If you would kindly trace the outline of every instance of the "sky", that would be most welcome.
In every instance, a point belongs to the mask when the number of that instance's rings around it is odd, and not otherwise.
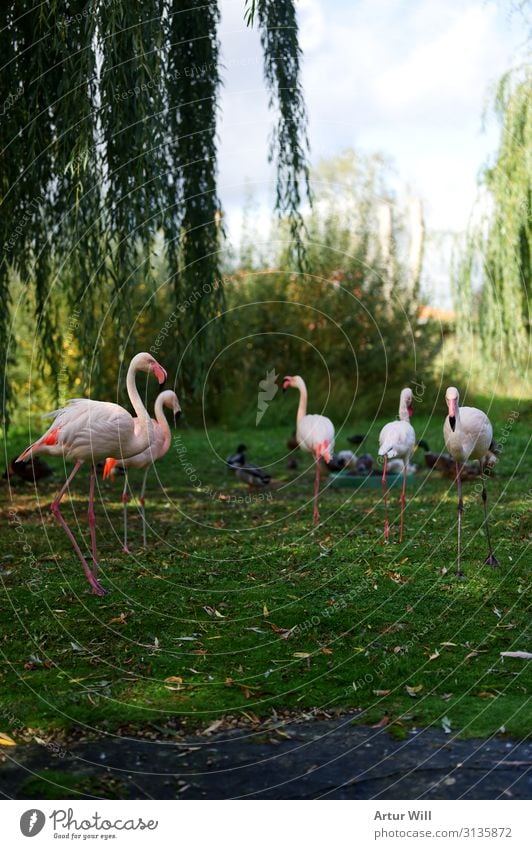
[[[483,114],[496,81],[525,55],[525,21],[510,0],[299,0],[297,4],[303,58],[303,86],[309,117],[311,164],[351,147],[365,153],[382,152],[392,159],[398,180],[423,201],[428,233],[464,231],[476,197],[479,171],[497,148],[498,126],[493,119],[483,126]],[[262,56],[257,32],[246,27],[243,20],[244,0],[222,0],[221,43],[224,68],[219,133],[220,192],[230,236],[238,242],[242,208],[250,188],[256,199],[259,224],[265,228],[274,202],[274,173],[267,160],[268,142],[275,116],[270,112],[262,73]],[[448,277],[436,255],[429,252],[425,286],[439,305],[449,305]]]

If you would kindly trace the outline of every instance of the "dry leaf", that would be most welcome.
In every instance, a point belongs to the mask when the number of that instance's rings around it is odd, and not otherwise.
[[[390,694],[392,691],[388,689],[376,689],[372,691],[374,695],[379,697],[391,695]]]
[[[170,676],[164,679],[165,683],[179,683],[179,684],[183,683],[183,681],[182,677],[178,676]]]
[[[532,653],[524,651],[516,651],[514,652],[502,652],[499,654],[503,657],[509,657],[522,659],[527,660],[532,660]]]
[[[293,657],[302,658],[308,658],[312,655],[310,653],[306,652],[294,652],[293,655]]]
[[[429,661],[431,661],[437,659],[440,655],[440,654],[436,648],[435,650],[429,657]]]
[[[446,641],[440,643],[441,646],[450,647],[455,647],[457,644],[453,642],[450,642]]]
[[[483,698],[496,699],[497,697],[496,695],[490,692],[486,691],[482,691],[477,694],[478,697]]]
[[[390,716],[386,713],[385,713],[382,718],[379,722],[371,726],[373,728],[379,728],[384,727],[388,725],[390,721]]]
[[[16,742],[8,735],[0,732],[0,746],[5,746],[7,747],[12,746],[16,746]]]
[[[207,727],[203,732],[204,735],[208,735],[215,732],[216,731],[223,725],[223,720],[215,720],[212,724]]]
[[[322,647],[321,652],[330,655],[334,654],[332,653],[334,652],[330,649],[326,647]]]
[[[268,608],[266,604],[264,604],[263,607],[263,615],[265,618],[269,616],[269,612]]]
[[[231,687],[233,683],[233,679],[231,677],[227,676],[225,680],[225,686],[227,687]]]
[[[487,653],[487,650],[472,650],[465,658],[465,660],[476,657],[477,656],[481,653]]]
[[[411,686],[406,685],[405,689],[409,695],[414,698],[418,696],[416,695],[421,692],[423,690],[423,686],[422,684],[411,687]]]

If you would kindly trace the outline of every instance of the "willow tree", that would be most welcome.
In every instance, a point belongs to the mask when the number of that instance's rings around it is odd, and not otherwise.
[[[0,244],[0,340],[3,353],[9,345],[10,282],[16,277],[34,306],[39,353],[53,383],[60,371],[62,326],[70,310],[81,316],[76,333],[84,373],[95,374],[91,359],[98,348],[101,323],[109,309],[118,350],[124,354],[131,322],[128,312],[133,286],[150,278],[154,246],[163,244],[176,317],[172,328],[178,352],[183,333],[180,304],[186,303],[186,334],[189,338],[206,325],[193,347],[197,375],[216,344],[214,318],[223,306],[223,287],[219,285],[222,210],[217,192],[217,116],[222,64],[218,34],[220,12],[218,0],[9,0],[0,8]],[[306,118],[300,82],[300,55],[294,0],[242,0],[247,24],[259,27],[264,59],[264,75],[277,118],[270,151],[277,167],[277,210],[291,222],[295,251],[299,252],[301,232],[300,199],[307,189]],[[0,362],[3,412],[9,395],[5,354]]]
[[[485,352],[494,361],[505,359],[515,367],[522,366],[529,354],[532,229],[531,207],[532,189],[532,75],[530,67],[515,69],[503,77],[498,86],[495,101],[495,111],[501,122],[501,137],[494,163],[484,170],[483,181],[488,200],[484,207],[487,211],[469,232],[466,250],[459,264],[456,282],[456,293],[460,330],[478,332]]]

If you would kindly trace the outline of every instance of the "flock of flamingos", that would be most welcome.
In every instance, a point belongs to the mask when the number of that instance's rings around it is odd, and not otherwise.
[[[169,407],[177,416],[180,406],[176,394],[170,390],[159,393],[155,405],[155,419],[151,418],[136,387],[136,375],[139,371],[154,375],[161,385],[167,378],[167,371],[149,353],[139,353],[132,359],[127,372],[127,392],[137,417],[115,403],[79,398],[69,400],[65,406],[48,415],[54,419],[47,431],[21,454],[17,461],[24,461],[41,454],[63,457],[67,461],[75,461],[75,466],[51,504],[52,512],[65,531],[83,568],[93,592],[100,597],[107,592],[98,580],[98,567],[94,502],[96,464],[105,460],[104,476],[108,476],[117,464],[125,470],[126,478],[123,492],[124,512],[124,547],[127,552],[127,469],[134,468],[145,470],[140,499],[145,543],[144,495],[147,473],[152,464],[166,453],[170,446],[170,431],[162,407]],[[485,469],[494,462],[492,425],[485,413],[474,407],[459,407],[459,393],[455,387],[449,387],[445,396],[448,410],[443,429],[445,444],[455,463],[458,498],[458,527],[457,576],[461,576],[461,521],[463,509],[461,474],[463,464],[470,460],[479,460],[485,525],[489,552],[485,563],[498,566],[489,534]],[[316,467],[313,523],[319,523],[318,501],[320,481],[320,460],[330,461],[334,446],[335,432],[332,422],[326,416],[307,414],[307,388],[301,376],[286,376],[283,381],[283,389],[293,388],[299,391],[296,438],[301,449],[313,455]],[[386,493],[387,461],[396,458],[403,460],[403,484],[401,496],[400,540],[402,541],[407,467],[416,445],[415,431],[410,423],[414,398],[412,391],[406,388],[401,391],[398,420],[385,424],[379,436],[379,455],[383,457],[383,488],[385,508],[384,539],[389,540],[389,528]],[[88,563],[60,510],[61,500],[84,462],[90,463],[88,520],[91,540],[92,569]]]

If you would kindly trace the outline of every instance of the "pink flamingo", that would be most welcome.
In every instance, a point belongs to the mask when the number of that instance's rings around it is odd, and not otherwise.
[[[283,380],[283,392],[288,388],[299,389],[300,397],[296,420],[297,424],[296,433],[296,440],[302,450],[313,454],[316,469],[314,495],[313,524],[317,524],[319,520],[318,502],[320,479],[320,460],[322,456],[327,463],[331,461],[331,456],[334,448],[335,432],[334,427],[330,419],[321,415],[307,414],[307,404],[308,394],[304,380],[299,376],[286,376]]]
[[[152,436],[150,444],[143,452],[119,461],[114,458],[107,458],[103,472],[104,479],[110,476],[115,466],[119,465],[125,472],[125,478],[122,496],[124,523],[124,536],[123,549],[125,553],[129,553],[127,538],[127,504],[129,500],[128,487],[128,470],[132,468],[145,470],[139,499],[141,510],[144,549],[147,545],[145,511],[145,490],[148,473],[151,466],[168,452],[171,442],[171,433],[162,407],[167,407],[173,411],[175,420],[180,413],[181,409],[176,393],[170,389],[158,394],[155,404],[155,419],[152,419]]]
[[[135,381],[136,371],[142,371],[154,374],[159,382],[163,383],[167,376],[163,367],[149,353],[138,353],[131,361],[127,375],[127,391],[138,418],[135,418],[118,404],[80,398],[68,400],[66,406],[50,414],[55,420],[43,436],[24,451],[16,461],[22,461],[35,455],[46,454],[76,461],[73,469],[51,505],[52,512],[65,531],[82,565],[89,584],[96,595],[102,595],[106,592],[97,579],[98,570],[94,505],[95,463],[111,455],[124,458],[137,454],[147,448],[151,440],[152,422],[139,394]],[[60,503],[71,482],[85,460],[91,463],[89,494],[88,518],[91,540],[93,572],[89,567],[74,537],[60,511]]]
[[[446,391],[445,399],[448,407],[448,415],[445,420],[443,429],[444,439],[447,450],[455,462],[456,482],[458,494],[458,510],[457,577],[463,577],[461,566],[461,525],[463,509],[462,488],[462,467],[469,460],[478,459],[482,484],[482,496],[484,511],[484,522],[488,545],[488,555],[484,563],[495,567],[499,564],[493,552],[489,530],[487,503],[487,493],[485,483],[486,476],[485,472],[486,466],[491,467],[496,461],[496,457],[493,453],[493,430],[487,414],[475,407],[459,407],[459,393],[456,387],[449,387]]]
[[[386,481],[387,463],[389,459],[397,458],[403,461],[403,482],[401,498],[400,535],[399,542],[402,542],[403,531],[407,468],[411,457],[415,449],[416,439],[415,432],[409,420],[413,412],[413,403],[414,397],[411,389],[406,388],[401,391],[399,409],[399,420],[388,423],[382,429],[379,436],[379,455],[384,457],[382,481],[383,495],[385,510],[385,518],[384,533],[386,542],[389,542],[389,528]]]

